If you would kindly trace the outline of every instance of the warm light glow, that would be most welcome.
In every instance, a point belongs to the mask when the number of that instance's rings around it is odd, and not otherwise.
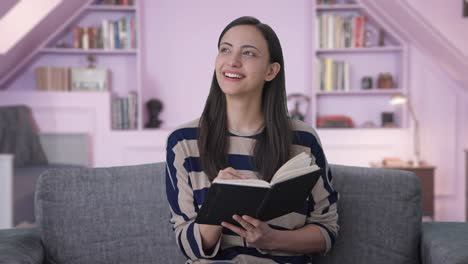
[[[396,94],[392,96],[390,100],[390,104],[394,105],[398,105],[405,104],[407,102],[407,98],[403,95],[399,94]]]
[[[17,4],[10,9],[9,12],[4,15],[0,21],[0,34],[1,38],[0,43],[0,54],[6,53],[15,45],[58,5],[63,1],[61,0],[19,0]]]

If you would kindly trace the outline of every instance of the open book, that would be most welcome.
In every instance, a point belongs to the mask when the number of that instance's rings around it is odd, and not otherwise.
[[[197,215],[196,222],[202,224],[220,225],[222,221],[228,222],[238,225],[236,221],[232,219],[233,214],[244,215],[248,215],[263,221],[267,221],[273,219],[302,208],[313,187],[323,172],[317,165],[311,165],[311,157],[305,153],[301,153],[283,164],[274,175],[270,183],[263,180],[256,179],[234,180],[216,179],[211,186],[206,197],[205,201]]]

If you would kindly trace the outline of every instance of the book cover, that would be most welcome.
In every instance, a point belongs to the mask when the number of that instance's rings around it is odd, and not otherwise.
[[[270,183],[265,181],[256,179],[236,180],[214,180],[209,190],[204,203],[197,215],[196,222],[200,224],[220,225],[222,221],[238,225],[236,221],[232,219],[233,214],[244,215],[248,215],[263,221],[268,221],[299,209],[303,206],[313,187],[322,174],[322,170],[316,165],[310,165],[312,159],[308,154],[302,153],[287,161],[275,174]]]

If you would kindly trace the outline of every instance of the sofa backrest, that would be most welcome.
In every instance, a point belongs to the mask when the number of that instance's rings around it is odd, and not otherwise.
[[[184,259],[175,243],[173,231],[169,222],[170,215],[165,193],[164,174],[165,164],[160,163],[123,167],[88,169],[82,168],[50,170],[40,176],[36,193],[36,217],[48,258],[58,263],[182,263]],[[400,171],[331,165],[335,186],[340,193],[339,212],[340,234],[333,249],[327,256],[317,258],[315,263],[419,263],[419,240],[421,232],[421,192],[418,178],[412,173]]]
[[[81,168],[50,170],[42,174],[38,182],[36,194],[36,218],[48,259],[55,263],[181,263],[186,260],[179,251],[174,238],[174,233],[169,222],[170,214],[165,193],[164,163],[122,167],[89,169]]]
[[[422,206],[421,189],[419,179],[411,172],[395,170],[331,165],[332,173],[334,180],[334,185],[340,196],[338,207],[340,231],[334,247],[327,256],[318,258],[315,263],[323,264],[354,263],[364,264],[369,263],[389,264],[394,263],[405,264],[420,263],[419,256],[419,246],[422,224]]]

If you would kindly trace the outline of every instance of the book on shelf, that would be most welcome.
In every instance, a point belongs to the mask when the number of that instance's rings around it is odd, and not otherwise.
[[[135,17],[124,17],[114,21],[113,20],[103,19],[100,26],[90,27],[85,27],[77,26],[72,29],[73,45],[75,49],[129,49],[135,49],[137,44],[136,37],[136,31],[137,29]]]
[[[212,184],[209,190],[206,198],[196,218],[196,222],[200,224],[220,225],[222,221],[237,224],[232,218],[233,214],[242,215],[248,215],[263,221],[267,221],[295,211],[303,207],[306,200],[309,196],[312,189],[324,171],[316,165],[311,165],[312,158],[304,152],[292,158],[280,167],[269,182],[258,179],[232,180],[222,179],[215,179]]]
[[[316,45],[318,48],[325,49],[352,48],[364,47],[364,33],[366,26],[366,20],[364,16],[360,15],[341,15],[324,13],[316,16]]]
[[[108,91],[110,87],[109,80],[109,69],[83,68],[64,67],[48,66],[38,66],[34,70],[36,85],[37,90],[42,91]]]
[[[338,60],[334,60],[330,58],[316,58],[316,71],[317,81],[316,85],[318,85],[320,91],[325,91],[329,92],[334,91],[350,91],[350,67],[348,63],[344,61]]]
[[[122,130],[137,129],[138,123],[138,94],[134,91],[130,91],[126,97],[120,97],[115,95],[112,99],[111,106],[111,125],[112,129],[117,130]]]
[[[36,84],[36,88],[40,91],[70,91],[70,67],[42,66],[34,68],[34,71]]]

